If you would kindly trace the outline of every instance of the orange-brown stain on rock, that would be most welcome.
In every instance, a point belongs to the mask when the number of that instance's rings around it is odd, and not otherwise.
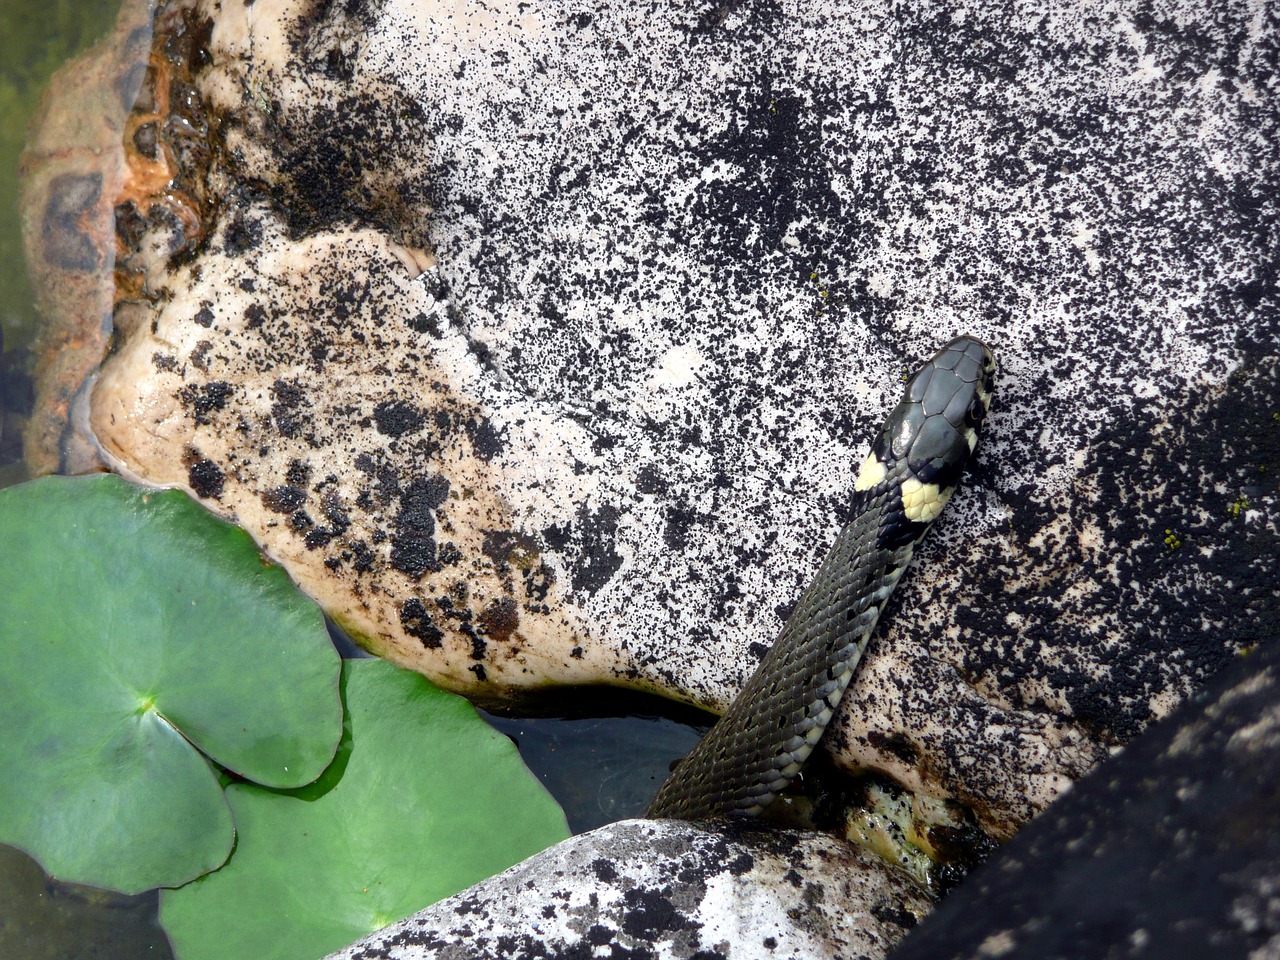
[[[499,641],[508,641],[519,625],[520,620],[517,602],[512,597],[502,597],[489,604],[479,617],[487,637]]]

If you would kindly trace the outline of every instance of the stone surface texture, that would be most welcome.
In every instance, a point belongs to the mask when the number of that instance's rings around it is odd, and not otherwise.
[[[1256,960],[1280,957],[1280,695],[1280,653],[1273,645],[1250,655],[1079,785],[985,864],[892,954],[893,960],[964,958],[1071,960],[1089,958],[1159,958],[1246,957]]]
[[[475,696],[507,696],[564,683],[622,683],[721,710],[760,657],[836,531],[868,439],[896,397],[901,374],[958,332],[983,337],[1001,366],[980,462],[919,554],[826,740],[839,765],[883,771],[917,792],[962,803],[993,836],[1006,837],[1100,759],[1167,712],[1244,647],[1276,633],[1279,443],[1277,262],[1277,11],[1258,2],[929,3],[829,2],[346,2],[190,0],[160,10],[155,69],[135,111],[178,111],[158,131],[190,202],[166,206],[164,189],[121,205],[116,346],[93,393],[93,426],[111,464],[134,477],[183,488],[243,526],[370,649]]]
[[[888,870],[874,856],[828,836],[783,831],[693,826],[673,822],[622,821],[573,838],[332,955],[333,960],[401,960],[615,956],[634,960],[787,957],[831,960],[879,957],[927,912],[929,901],[902,875]]]

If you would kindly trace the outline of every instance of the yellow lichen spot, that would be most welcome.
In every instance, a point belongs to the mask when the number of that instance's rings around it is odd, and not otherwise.
[[[884,481],[886,474],[886,468],[876,457],[874,453],[870,453],[862,464],[854,485],[855,491],[868,490]]]
[[[951,495],[953,488],[942,489],[937,484],[925,484],[914,478],[909,478],[902,483],[901,490],[904,512],[910,521],[927,523],[935,519],[940,513]]]
[[[1227,511],[1232,518],[1237,518],[1248,508],[1250,501],[1246,495],[1240,494],[1235,501],[1228,506]]]
[[[1164,542],[1167,548],[1171,551],[1179,549],[1182,545],[1181,541],[1172,529],[1166,528],[1165,533]]]

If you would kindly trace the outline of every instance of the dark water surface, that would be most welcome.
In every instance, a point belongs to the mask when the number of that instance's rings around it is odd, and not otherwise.
[[[640,816],[675,762],[689,752],[710,723],[699,716],[688,715],[659,701],[611,691],[570,697],[561,716],[534,718],[507,718],[481,712],[487,721],[515,742],[524,761],[565,810],[570,829],[577,834],[614,821]],[[606,698],[621,715],[591,715],[592,708],[604,711]]]

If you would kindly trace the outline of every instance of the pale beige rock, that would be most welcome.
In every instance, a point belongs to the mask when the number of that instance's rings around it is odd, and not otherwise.
[[[432,337],[426,329],[448,330],[446,311],[383,236],[367,229],[325,234],[292,243],[278,234],[269,209],[254,206],[242,212],[262,234],[250,257],[208,251],[196,268],[178,268],[156,286],[164,305],[136,319],[122,349],[106,363],[94,393],[93,421],[97,437],[119,471],[148,484],[182,487],[249,531],[338,621],[377,654],[426,673],[445,687],[493,697],[552,683],[591,683],[623,674],[631,659],[601,643],[592,643],[558,585],[560,576],[517,522],[519,494],[555,468],[537,413],[510,399],[498,420],[484,411],[499,408],[481,382],[483,373],[458,333]],[[505,451],[495,458],[483,444],[487,435],[502,435]],[[320,349],[328,356],[322,368],[307,357]]]

